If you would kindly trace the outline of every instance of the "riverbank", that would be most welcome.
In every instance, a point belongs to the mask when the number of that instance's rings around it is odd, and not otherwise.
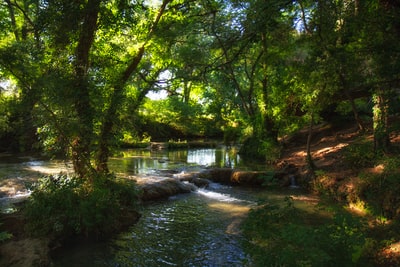
[[[296,185],[304,186],[312,190],[316,195],[328,193],[330,198],[347,205],[349,209],[361,216],[369,216],[362,207],[354,205],[358,202],[352,202],[357,195],[358,185],[361,181],[360,172],[378,173],[382,171],[382,166],[359,168],[355,169],[346,158],[347,148],[363,140],[371,140],[372,136],[371,132],[360,134],[356,127],[350,126],[333,127],[327,124],[316,127],[311,148],[312,155],[316,169],[316,176],[311,179],[309,170],[306,163],[306,147],[307,131],[300,132],[296,135],[283,140],[284,148],[281,158],[276,163],[276,172],[281,186],[288,186],[292,183],[291,178],[295,178]],[[4,257],[0,259],[0,266],[25,266],[27,262],[45,265],[48,261],[46,256],[51,248],[42,245],[43,240],[29,239],[24,231],[24,218],[17,214],[7,215],[8,219],[1,220],[0,231],[7,231],[13,235],[12,239],[0,245],[0,249],[3,254],[8,256],[8,260]],[[248,172],[244,173],[223,168],[218,168],[208,171],[223,182],[232,182],[240,184],[245,181],[253,183],[258,186],[264,181],[257,179],[258,172]],[[395,266],[390,263],[399,263],[398,240],[394,239],[388,246],[382,246],[375,256],[380,258],[376,261],[381,261],[383,266]],[[205,174],[200,177],[179,177],[183,180],[187,179],[192,182],[203,183],[210,177]],[[190,187],[181,188],[179,184],[172,183],[171,180],[165,180],[166,185],[170,183],[177,188],[177,192],[187,192],[192,191]],[[394,146],[399,146],[400,140],[398,133],[393,133],[390,138]],[[371,231],[377,229],[375,217],[371,216]],[[156,195],[154,189],[149,187],[146,193]],[[164,194],[165,185],[161,185],[160,196]],[[164,164],[158,158],[157,163]],[[176,173],[169,173],[175,177]]]
[[[311,153],[315,169],[311,173],[306,160],[306,149],[307,131],[302,131],[285,141],[285,147],[281,158],[277,165],[277,169],[289,166],[297,170],[296,177],[300,183],[310,189],[310,191],[329,202],[333,201],[344,207],[353,214],[367,221],[369,226],[367,234],[372,247],[370,256],[374,266],[400,266],[400,231],[398,227],[398,220],[400,216],[399,202],[397,197],[399,184],[398,179],[400,172],[397,159],[400,151],[400,138],[399,131],[392,132],[390,138],[392,149],[390,153],[377,156],[373,154],[373,133],[371,128],[361,133],[355,125],[335,125],[324,124],[315,127],[311,145]]]

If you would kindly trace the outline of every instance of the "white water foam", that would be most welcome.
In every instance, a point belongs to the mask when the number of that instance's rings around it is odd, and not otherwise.
[[[196,192],[197,193],[200,195],[213,199],[224,202],[230,202],[243,201],[239,199],[233,197],[228,194],[224,194],[216,192],[210,191],[206,189],[199,188]]]

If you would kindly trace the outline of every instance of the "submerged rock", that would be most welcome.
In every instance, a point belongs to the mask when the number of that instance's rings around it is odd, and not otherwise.
[[[192,184],[180,181],[179,179],[171,178],[167,178],[169,179],[164,179],[158,182],[149,184],[142,185],[141,188],[142,193],[140,199],[145,201],[152,200],[167,198],[174,195],[182,193],[189,193],[198,189]]]

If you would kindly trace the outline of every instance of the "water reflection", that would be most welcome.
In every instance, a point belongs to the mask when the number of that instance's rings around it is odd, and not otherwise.
[[[239,167],[241,162],[240,157],[235,150],[223,148],[209,148],[205,149],[191,149],[169,150],[159,150],[155,151],[134,149],[132,150],[124,150],[119,153],[118,156],[111,158],[109,162],[110,169],[117,173],[130,175],[141,174],[149,174],[153,170],[173,169],[180,170],[192,166],[200,166],[204,167],[208,166],[221,167]]]

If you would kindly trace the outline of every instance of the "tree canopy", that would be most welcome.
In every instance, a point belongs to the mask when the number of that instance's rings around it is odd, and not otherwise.
[[[155,139],[221,137],[225,134],[226,139],[243,143],[243,154],[262,158],[282,137],[308,125],[311,131],[313,124],[338,114],[352,115],[362,131],[369,119],[373,121],[376,150],[387,150],[390,146],[388,117],[398,111],[399,93],[400,21],[400,4],[395,1],[375,0],[303,1],[169,0],[158,1],[96,0],[65,1],[5,0],[0,4],[0,77],[2,81],[0,97],[0,137],[3,150],[25,151],[34,150],[71,157],[77,176],[89,178],[92,173],[108,173],[107,160],[114,147],[124,140],[151,138]],[[163,99],[149,99],[150,92]]]

